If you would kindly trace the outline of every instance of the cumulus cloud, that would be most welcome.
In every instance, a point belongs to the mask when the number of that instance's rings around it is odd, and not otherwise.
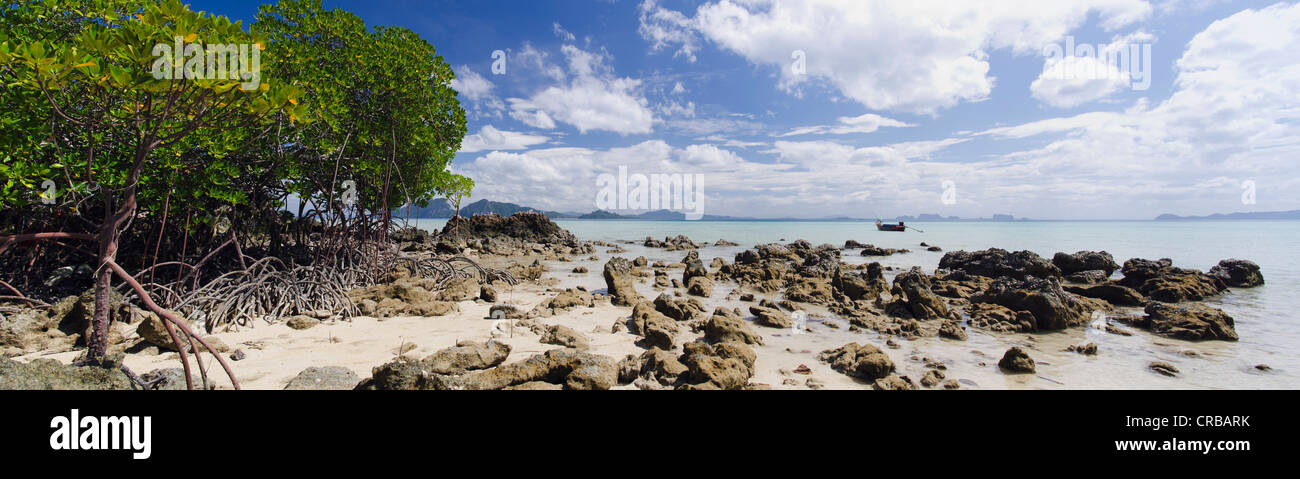
[[[1003,48],[1018,54],[1038,53],[1044,44],[1058,40],[1096,13],[1103,28],[1115,29],[1149,17],[1153,8],[1144,0],[1086,0],[1039,2],[954,2],[931,0],[862,1],[852,0],[812,0],[797,2],[719,0],[700,6],[692,18],[647,1],[641,4],[641,35],[656,50],[678,45],[679,52],[695,52],[699,48],[697,36],[705,38],[723,49],[741,55],[754,64],[779,68],[779,87],[796,94],[809,81],[826,82],[842,95],[871,109],[928,113],[964,102],[986,100],[995,82],[989,74],[988,50]],[[804,51],[804,74],[792,66],[792,52]]]
[[[1063,45],[1050,45],[1043,49],[1046,57],[1042,73],[1030,85],[1031,96],[1053,107],[1069,108],[1108,97],[1124,89],[1145,90],[1151,84],[1151,44],[1155,37],[1143,31],[1123,36],[1118,36],[1109,44],[1098,47],[1091,45],[1073,45],[1072,40]]]
[[[710,214],[749,216],[817,216],[809,211],[867,217],[883,214],[941,213],[946,215],[985,216],[996,211],[1041,218],[1151,217],[1161,212],[1209,213],[1247,209],[1240,204],[1240,182],[1251,179],[1259,185],[1258,209],[1292,209],[1300,200],[1300,180],[1293,171],[1300,152],[1300,49],[1300,5],[1280,5],[1243,11],[1214,22],[1184,44],[1179,59],[1156,70],[1174,75],[1170,96],[1087,112],[913,141],[871,144],[844,144],[832,137],[772,138],[766,126],[743,114],[702,114],[661,120],[665,130],[696,139],[682,145],[653,139],[613,148],[542,148],[491,152],[456,164],[455,169],[477,179],[476,194],[551,209],[589,211],[595,208],[596,175],[615,172],[621,164],[638,173],[704,173]],[[1076,21],[1066,14],[1060,22],[1022,21],[1060,10],[1054,1],[1021,5],[1018,28],[988,28],[976,49],[1001,48],[1037,54],[1042,48],[1026,38],[1058,38]],[[739,9],[756,18],[784,18],[773,10],[812,8],[792,2],[775,5],[757,0],[750,2],[719,1],[705,5],[691,20],[697,23],[709,8]],[[1149,14],[1151,9],[1117,1],[1089,6],[1104,27],[1113,28]],[[902,121],[864,115],[811,126],[805,134],[833,135],[836,129],[875,131]],[[1060,89],[1042,93],[1041,102],[1098,101],[1109,97],[1095,92],[1072,96]],[[934,97],[904,89],[890,94],[902,104],[943,104]],[[596,65],[601,56],[566,57],[565,82],[585,65]],[[982,13],[945,27],[957,33],[993,22]],[[955,181],[959,190],[956,206],[942,204],[943,181]],[[547,114],[531,97],[518,105],[520,111]],[[763,39],[763,22],[737,27]],[[839,27],[830,21],[817,30],[835,33]],[[871,3],[882,12],[904,7]],[[809,74],[813,73],[814,50],[809,50]],[[843,6],[810,1],[821,9]],[[746,141],[756,137],[773,142]]]
[[[549,141],[546,136],[528,134],[520,132],[499,130],[491,125],[484,125],[478,133],[466,136],[462,142],[460,153],[471,153],[488,150],[515,150],[524,149]]]
[[[462,106],[475,117],[501,117],[500,113],[504,108],[504,103],[492,93],[495,86],[491,81],[474,71],[467,65],[461,65],[454,68],[456,76],[450,83],[451,87],[457,91],[462,101]]]
[[[1300,40],[1300,5],[1279,4],[1260,10],[1246,10],[1215,22],[1188,41],[1182,56],[1176,62],[1175,90],[1169,98],[1152,106],[1142,101],[1123,111],[1088,113],[990,129],[976,135],[1003,138],[1049,137],[1049,142],[1041,147],[1004,155],[1002,160],[1040,176],[1037,183],[1071,199],[1086,195],[1077,192],[1108,192],[1107,203],[1158,206],[1178,197],[1194,199],[1220,198],[1219,206],[1208,211],[1241,209],[1235,184],[1213,191],[1203,187],[1212,178],[1252,179],[1262,183],[1284,183],[1294,176],[1294,159],[1300,152],[1300,102],[1294,93],[1300,86],[1300,53],[1290,46]],[[1279,210],[1296,201],[1296,194],[1280,191],[1273,199]]]
[[[651,51],[657,51],[669,48],[673,45],[679,45],[673,57],[683,57],[692,63],[696,61],[695,53],[699,48],[699,36],[694,29],[692,20],[679,12],[665,9],[658,6],[656,0],[644,0],[639,7],[639,34],[645,39],[651,43]]]
[[[616,76],[607,62],[608,54],[603,51],[587,51],[572,45],[565,45],[561,48],[567,68],[563,69],[549,63],[546,55],[527,46],[521,56],[525,63],[538,69],[557,82],[541,89],[528,98],[510,98],[511,117],[536,128],[549,129],[555,127],[556,122],[569,124],[583,133],[596,130],[610,131],[621,134],[648,133],[652,131],[654,116],[641,92],[641,80]]]

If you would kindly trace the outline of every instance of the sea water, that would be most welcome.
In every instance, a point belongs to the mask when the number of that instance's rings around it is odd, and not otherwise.
[[[1254,288],[1235,288],[1204,303],[1222,309],[1234,318],[1240,340],[1191,342],[1161,337],[1138,330],[1130,337],[1108,334],[1092,327],[1044,334],[987,334],[970,328],[968,342],[929,339],[908,347],[949,362],[949,377],[970,377],[983,387],[1078,388],[1300,388],[1300,231],[1299,221],[1052,221],[908,223],[908,232],[880,232],[869,222],[833,221],[662,221],[561,219],[556,222],[582,239],[616,242],[629,251],[618,256],[647,256],[650,260],[680,261],[684,253],[641,247],[644,238],[684,235],[699,243],[724,239],[741,244],[737,247],[708,247],[699,251],[706,264],[715,256],[732,262],[736,253],[757,244],[804,239],[816,245],[826,243],[842,247],[847,239],[887,248],[906,248],[912,252],[884,257],[863,257],[855,250],[844,250],[844,261],[854,263],[878,261],[897,270],[916,266],[933,273],[945,251],[996,248],[1031,251],[1049,259],[1057,252],[1108,251],[1119,264],[1130,258],[1171,258],[1175,266],[1205,271],[1224,258],[1248,259],[1260,265],[1267,284]],[[1004,376],[996,371],[996,360],[1011,345],[1033,345],[1040,374],[1028,377]],[[567,278],[568,283],[604,288],[599,269],[610,255],[601,247],[598,261],[581,260],[550,268],[556,276],[578,264],[587,265],[594,274]],[[827,330],[817,337],[778,339],[769,343],[782,344],[795,340],[833,348],[861,334]],[[1169,361],[1181,370],[1179,377],[1167,379],[1145,368],[1150,361]],[[1094,357],[1062,352],[1065,346],[1095,341],[1101,353]],[[445,219],[421,219],[415,225],[430,230],[441,228]],[[723,301],[717,293],[708,305],[744,306]],[[944,252],[928,252],[920,243],[941,247]],[[912,368],[912,378],[919,378],[924,369]],[[1139,309],[1123,309],[1120,313],[1141,314]],[[1267,364],[1272,371],[1256,370],[1258,364]],[[900,372],[909,370],[909,365],[900,363]]]

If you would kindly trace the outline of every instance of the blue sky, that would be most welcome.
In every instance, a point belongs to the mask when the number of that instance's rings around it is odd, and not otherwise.
[[[1147,219],[1160,213],[1195,214],[1300,208],[1300,175],[1296,174],[1300,110],[1300,7],[1293,3],[1198,0],[994,1],[670,1],[391,1],[325,1],[326,7],[354,11],[370,25],[402,26],[421,34],[455,69],[470,132],[451,169],[476,179],[475,198],[509,201],[545,209],[586,212],[597,208],[598,177],[624,166],[633,174],[702,174],[705,213],[753,217],[887,216],[924,213],[973,217],[1004,213],[1023,217],[1073,219]],[[1080,51],[1061,59],[1044,56],[1055,45],[1063,50],[1068,41],[1100,51],[1150,51],[1149,85]],[[191,7],[250,21],[259,2],[193,2]],[[506,51],[505,74],[493,74],[494,50]]]

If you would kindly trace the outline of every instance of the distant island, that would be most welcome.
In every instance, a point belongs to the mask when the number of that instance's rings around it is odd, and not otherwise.
[[[578,218],[582,213],[566,213],[540,210],[511,203],[489,201],[484,199],[463,206],[460,211],[461,217],[468,217],[478,214],[494,213],[504,216],[509,216],[519,212],[530,211],[538,211],[553,219],[558,218]],[[436,199],[429,202],[428,206],[424,207],[400,207],[394,211],[394,216],[403,217],[407,215],[408,208],[410,209],[410,216],[416,218],[450,218],[456,214],[456,210],[444,199]]]
[[[534,211],[542,213],[552,219],[615,220],[686,221],[686,213],[669,210],[658,210],[635,214],[621,214],[603,210],[595,210],[589,213],[548,211],[507,202],[497,202],[484,199],[463,206],[459,212],[462,217],[492,213],[508,216],[518,212]],[[455,209],[444,199],[435,199],[424,207],[401,207],[394,210],[394,217],[406,217],[409,210],[409,216],[413,218],[449,218],[455,215]],[[944,222],[1033,221],[1026,218],[1017,218],[1008,214],[995,214],[990,218],[962,218],[955,216],[943,216],[936,214],[920,214],[916,216],[902,216],[881,219],[888,221]],[[742,217],[705,214],[701,220],[708,221],[853,221],[872,222],[877,218],[855,218],[843,216],[816,218],[796,218],[792,217],[766,218]]]
[[[518,212],[533,211],[540,212],[553,219],[612,220],[685,221],[685,213],[668,210],[651,211],[637,214],[621,214],[604,210],[595,210],[590,213],[549,211],[507,202],[498,202],[485,199],[462,206],[460,213],[463,217],[491,213],[508,216]],[[1300,210],[1289,211],[1241,212],[1203,216],[1182,216],[1171,214],[1161,214],[1153,219],[1157,221],[1238,220],[1300,220]],[[1009,222],[1044,221],[1018,217],[1008,214],[994,214],[987,218],[965,218],[935,214],[919,214],[880,219],[887,221],[920,222]],[[769,218],[739,217],[705,214],[702,219],[706,221],[856,221],[871,222],[877,218],[855,218],[843,216],[816,218],[797,218],[791,217]],[[451,218],[456,210],[444,199],[437,199],[429,202],[428,206],[410,208],[410,218]],[[407,216],[407,207],[400,207],[393,212],[396,217]]]
[[[1181,216],[1170,214],[1163,214],[1156,217],[1155,220],[1160,221],[1178,221],[1201,220],[1300,220],[1300,210],[1292,210],[1288,211],[1254,212],[1241,212],[1226,214],[1214,214],[1206,216]]]

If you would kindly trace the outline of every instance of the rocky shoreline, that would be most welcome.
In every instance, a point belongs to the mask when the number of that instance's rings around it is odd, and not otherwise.
[[[216,331],[205,340],[229,359],[247,387],[297,389],[761,389],[773,388],[959,389],[977,384],[949,367],[955,364],[928,357],[919,343],[961,348],[973,332],[1010,341],[1066,331],[1090,329],[1113,335],[1145,334],[1177,342],[1236,341],[1240,337],[1232,316],[1208,303],[1235,288],[1257,287],[1265,282],[1257,264],[1228,258],[1204,271],[1174,267],[1169,259],[1128,259],[1121,265],[1106,251],[1061,252],[1048,259],[1031,252],[995,249],[946,252],[931,275],[919,266],[898,271],[875,262],[847,263],[844,256],[888,256],[910,252],[847,240],[842,247],[803,241],[754,245],[727,258],[707,253],[712,248],[740,246],[721,238],[712,244],[681,236],[630,242],[658,254],[632,257],[618,244],[581,240],[537,212],[509,216],[483,215],[449,221],[439,233],[408,229],[393,237],[393,247],[408,254],[471,258],[486,267],[508,271],[520,284],[462,278],[439,282],[397,272],[387,282],[347,293],[360,315],[347,319],[333,311],[304,312],[247,327]],[[68,366],[76,356],[94,305],[85,295],[69,297],[43,310],[8,305],[0,311],[0,389],[125,389],[134,386],[123,371],[135,369],[152,389],[185,388],[185,380],[160,320],[130,304],[114,302],[110,360],[95,366]],[[1009,375],[1036,375],[1041,368],[1029,346],[1011,346],[995,357],[967,348],[968,362]],[[1058,349],[1090,358],[1108,353],[1090,341]],[[1168,364],[1150,371],[1177,376],[1179,370]],[[213,374],[214,387],[230,387]],[[922,242],[920,250],[943,251]]]

